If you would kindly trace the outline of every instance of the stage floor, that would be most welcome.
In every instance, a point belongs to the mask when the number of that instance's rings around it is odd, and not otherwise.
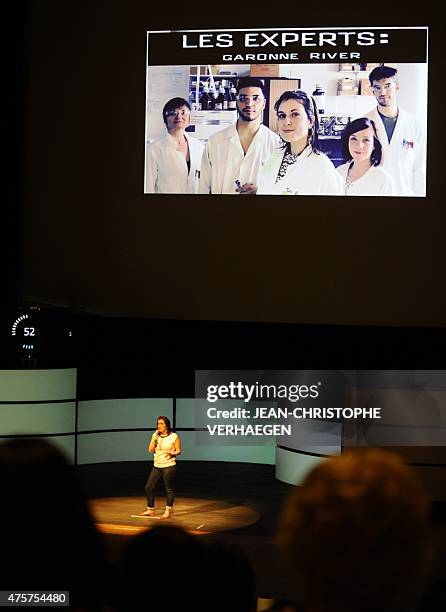
[[[176,476],[174,512],[170,520],[175,521],[191,531],[203,523],[209,532],[242,530],[264,535],[273,535],[285,499],[293,487],[275,479],[275,466],[264,465],[218,462],[182,462],[178,465]],[[142,527],[141,521],[153,521],[158,519],[142,519],[133,517],[146,509],[147,503],[144,494],[144,489],[152,464],[145,462],[127,462],[77,466],[77,469],[96,520],[100,524],[114,524],[119,526]],[[165,509],[166,495],[160,479],[156,491],[156,512],[159,517]]]
[[[199,534],[231,531],[256,524],[260,519],[260,513],[250,506],[247,502],[239,500],[218,500],[207,497],[200,498],[182,497],[176,497],[171,518],[167,520],[161,518],[165,508],[161,498],[155,508],[155,517],[136,516],[146,509],[146,499],[140,496],[108,497],[107,498],[91,499],[89,505],[98,529],[104,533],[109,533],[125,535],[135,535],[146,529],[165,523],[178,525],[193,533]]]

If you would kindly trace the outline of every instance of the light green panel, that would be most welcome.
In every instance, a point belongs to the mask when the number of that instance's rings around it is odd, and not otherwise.
[[[73,432],[75,428],[75,402],[68,403],[34,404],[0,404],[0,435],[8,435],[32,433],[40,433],[44,434],[51,433],[56,433]]]
[[[276,466],[276,478],[281,481],[294,485],[300,485],[303,481],[308,473],[321,462],[325,458],[301,454],[298,452],[287,451],[277,447],[275,460]]]
[[[147,451],[147,447],[151,437],[152,430],[142,432],[138,431],[134,432],[109,432],[86,434],[79,434],[77,439],[78,441],[78,464],[129,461],[142,461],[146,460],[153,463],[153,455],[149,455]]]
[[[76,377],[77,369],[68,369],[34,370],[0,370],[0,402],[11,401],[11,402],[34,401],[42,401],[72,399],[76,398]]]
[[[274,465],[275,460],[275,444],[258,446],[241,445],[231,446],[219,444],[207,445],[199,444],[200,432],[179,432],[182,444],[182,453],[180,459],[188,460],[207,461],[227,461],[266,464]]]
[[[195,428],[195,399],[185,398],[177,398],[176,403],[176,427],[181,428]]]
[[[78,431],[114,429],[136,429],[143,428],[155,431],[157,415],[165,415],[172,420],[173,410],[173,399],[141,399],[136,399],[119,399],[84,401],[80,401],[78,405]]]

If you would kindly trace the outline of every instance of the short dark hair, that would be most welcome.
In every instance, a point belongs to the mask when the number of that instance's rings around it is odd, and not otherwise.
[[[274,105],[274,109],[277,113],[282,102],[292,99],[299,101],[303,106],[307,116],[310,121],[313,121],[313,124],[309,131],[308,143],[311,147],[314,153],[319,154],[320,152],[318,137],[318,132],[319,124],[317,108],[313,98],[301,90],[297,90],[293,91],[287,91],[283,92]],[[286,151],[290,152],[290,146],[288,142],[283,147]]]
[[[342,135],[342,153],[344,158],[348,161],[352,159],[349,149],[349,139],[351,135],[357,132],[368,128],[372,128],[374,135],[374,146],[371,155],[371,161],[373,166],[378,166],[381,164],[382,156],[382,146],[377,136],[376,126],[374,121],[366,117],[361,117],[347,124],[347,125]]]
[[[163,420],[167,428],[168,432],[168,434],[170,434],[172,430],[170,420],[167,416],[161,415],[157,417],[157,424],[159,420]]]
[[[238,79],[236,87],[237,95],[241,89],[249,87],[257,87],[261,89],[264,97],[266,97],[265,92],[265,87],[263,83],[259,78],[255,77],[242,77]]]
[[[186,106],[190,112],[191,107],[188,101],[180,97],[176,97],[169,100],[164,106],[162,113],[164,122],[167,126],[167,115],[170,111],[175,110],[182,107],[182,106]]]
[[[374,81],[378,81],[382,79],[396,77],[398,72],[396,68],[391,67],[383,65],[375,68],[371,71],[369,77],[369,81],[372,86]]]

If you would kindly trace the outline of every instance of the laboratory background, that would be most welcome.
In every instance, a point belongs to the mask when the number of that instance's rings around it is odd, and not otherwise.
[[[376,106],[376,101],[372,93],[368,77],[371,71],[378,63],[344,63],[340,64],[263,64],[147,66],[146,145],[166,134],[162,114],[162,107],[172,97],[181,97],[189,101],[192,109],[191,123],[187,131],[204,142],[214,133],[227,127],[236,120],[235,86],[238,78],[244,76],[257,76],[264,82],[267,95],[267,104],[262,122],[274,131],[278,132],[274,104],[283,91],[301,89],[314,97],[319,115],[319,140],[321,149],[331,160],[336,167],[344,163],[341,151],[341,139],[343,131],[350,120],[364,115]],[[398,95],[398,105],[418,118],[426,129],[428,96],[427,63],[385,63],[397,69],[400,88]]]

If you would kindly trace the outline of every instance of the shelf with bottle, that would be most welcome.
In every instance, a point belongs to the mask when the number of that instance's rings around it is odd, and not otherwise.
[[[237,72],[227,71],[220,72],[220,66],[216,65],[209,65],[205,66],[190,66],[189,89],[189,100],[192,110],[215,110],[219,111],[228,110],[236,110],[235,95],[236,95],[235,84],[238,77]]]
[[[383,66],[384,64],[380,63],[340,63],[338,70],[340,72],[361,72],[369,74],[372,70],[380,66]],[[385,65],[388,67],[397,68],[397,63],[392,63],[386,62]]]
[[[337,96],[373,96],[373,94],[368,76],[368,72],[361,71],[353,72],[348,73],[353,76],[345,76],[342,78],[338,79]],[[340,73],[345,74],[350,71],[339,71]]]
[[[368,73],[376,67],[380,65],[376,63],[340,63],[338,70],[340,72],[355,72],[353,73],[361,72]]]
[[[382,64],[377,63],[361,64],[339,64],[338,74],[339,73],[351,75],[352,79],[346,76],[338,80],[338,95],[357,96],[373,96],[373,92],[370,85],[369,76],[374,69],[382,65]],[[386,62],[386,66],[392,67],[396,67],[398,64]]]
[[[199,83],[196,78],[190,82],[191,86],[189,96],[189,101],[193,110],[213,111],[236,110],[236,90],[235,85],[237,74],[220,74],[207,77],[203,75],[203,81],[200,77]]]

